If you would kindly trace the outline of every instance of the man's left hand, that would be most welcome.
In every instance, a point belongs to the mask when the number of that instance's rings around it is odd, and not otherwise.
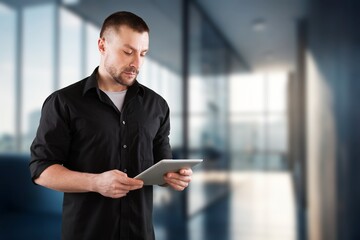
[[[178,191],[182,191],[188,186],[191,181],[191,177],[192,173],[193,173],[191,168],[182,168],[184,169],[180,169],[180,171],[176,172],[168,172],[168,173],[164,175],[164,179],[167,184],[174,189]]]

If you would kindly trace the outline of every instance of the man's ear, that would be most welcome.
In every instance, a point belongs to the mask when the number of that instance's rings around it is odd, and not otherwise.
[[[106,38],[102,37],[98,39],[98,49],[101,54],[103,54],[105,51],[105,39]]]

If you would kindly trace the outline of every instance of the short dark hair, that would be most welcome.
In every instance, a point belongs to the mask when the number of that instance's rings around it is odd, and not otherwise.
[[[110,15],[104,20],[100,33],[100,37],[103,37],[104,32],[109,29],[111,28],[117,31],[117,27],[121,27],[119,26],[125,25],[136,31],[141,33],[145,32],[149,32],[149,29],[145,21],[141,18],[133,13],[125,11],[120,11],[114,13]]]

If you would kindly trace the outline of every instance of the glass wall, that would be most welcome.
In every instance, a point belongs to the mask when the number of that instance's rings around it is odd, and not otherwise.
[[[287,74],[283,72],[276,72],[272,73],[239,74],[231,76],[230,85],[230,126],[231,165],[232,170],[281,170],[286,169],[287,165],[286,157],[287,151],[287,122],[286,118],[287,114],[286,100]]]
[[[229,78],[232,68],[242,68],[236,54],[227,43],[221,34],[196,4],[190,4],[189,15],[189,47],[188,51],[189,57],[189,87],[188,91],[189,95],[189,150],[191,158],[202,158],[206,161],[195,169],[197,173],[194,177],[194,180],[189,189],[188,214],[193,214],[207,207],[213,203],[218,199],[228,193],[229,188],[228,183],[228,171],[230,166],[229,149],[229,116],[228,112],[229,104],[228,92],[229,86]],[[207,178],[212,173],[214,173],[215,178]]]
[[[80,18],[66,9],[60,7],[60,22],[59,26],[60,30],[60,56],[60,60],[59,64],[60,68],[60,74],[59,72],[60,82],[59,87],[61,88],[71,84],[83,77],[82,69],[82,65],[86,64],[86,62],[82,62],[82,55],[85,55],[83,59],[87,59],[87,55],[88,51],[92,52],[96,51],[96,39],[90,39],[85,37],[84,31],[85,25]],[[93,46],[92,48],[86,49],[86,42],[91,41]]]
[[[15,133],[16,135],[15,126],[15,108],[16,100],[14,96],[16,84],[16,70],[15,66],[16,60],[16,34],[17,18],[16,11],[3,4],[0,1],[0,30],[1,34],[0,55],[0,70],[1,74],[0,81],[0,107],[1,111],[0,115],[0,152],[11,152],[15,151]]]
[[[55,25],[55,5],[51,4],[46,4],[27,7],[23,10],[23,35],[22,39],[23,53],[23,59],[22,80],[21,84],[22,88],[22,105],[23,107],[21,117],[21,152],[28,152],[32,141],[35,135],[40,117],[40,110],[45,98],[51,93],[54,88],[54,58],[55,51],[54,40],[56,28]]]

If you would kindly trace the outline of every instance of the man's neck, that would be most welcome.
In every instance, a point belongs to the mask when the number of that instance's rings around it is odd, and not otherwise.
[[[100,65],[98,71],[97,76],[97,80],[99,88],[103,91],[112,92],[119,92],[128,89],[128,86],[123,85],[115,81],[103,71],[103,69]]]

